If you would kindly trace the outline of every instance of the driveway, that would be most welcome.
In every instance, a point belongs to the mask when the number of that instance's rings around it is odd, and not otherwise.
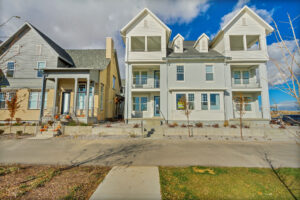
[[[115,166],[125,165],[144,166],[187,166],[192,165],[215,166],[257,167],[269,167],[268,163],[264,160],[266,154],[275,167],[300,167],[300,144],[279,142],[226,142],[190,140],[146,139],[82,139],[60,138],[53,138],[45,140],[4,140],[0,141],[0,163],[48,164],[61,164],[65,165],[76,164]]]

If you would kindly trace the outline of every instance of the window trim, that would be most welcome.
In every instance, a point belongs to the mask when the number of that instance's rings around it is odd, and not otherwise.
[[[135,112],[147,112],[150,110],[148,109],[149,105],[148,105],[150,98],[147,96],[140,95],[142,96],[137,95],[139,96],[132,96],[132,111]],[[146,104],[146,110],[142,110],[142,98],[146,98],[147,99]],[[138,106],[138,110],[134,110],[133,108],[135,107],[135,103],[134,98],[138,98],[139,100]]]
[[[176,81],[181,82],[185,82],[185,66],[182,64],[183,65],[177,64],[176,67]],[[178,80],[178,76],[177,75],[178,75],[177,68],[179,67],[183,67],[183,80]]]
[[[30,90],[28,96],[28,104],[27,109],[30,110],[40,110],[39,106],[40,107],[41,106],[42,96],[42,91],[34,90]],[[38,94],[37,104],[37,108],[30,108],[30,94],[33,92],[37,92]],[[48,91],[45,91],[45,101],[46,101],[44,105],[44,110],[48,109],[47,108],[48,98],[47,100],[48,96]]]
[[[130,36],[130,51],[133,52],[146,52],[147,51],[147,47],[146,36],[142,35],[132,35],[134,36]],[[144,37],[144,50],[143,51],[141,50],[133,50],[132,47],[132,38],[134,37]]]
[[[250,85],[251,79],[250,81],[251,77],[251,69],[233,69],[232,72],[233,82],[232,80],[233,84],[233,85],[237,85],[241,86]],[[236,80],[234,76],[235,71],[236,72],[239,72],[240,74],[240,83],[235,83],[235,79]],[[244,72],[248,72],[249,74],[248,83],[244,83],[243,71]]]
[[[37,61],[37,65],[36,64],[37,68],[36,78],[43,78],[43,76],[41,77],[38,76],[39,67],[38,69],[39,65],[38,64],[41,63],[45,63],[45,67],[43,68],[46,68],[47,64],[47,62],[45,61]]]
[[[214,82],[215,80],[215,66],[212,64],[205,64],[205,81],[208,82]],[[207,74],[206,69],[207,66],[212,66],[212,72],[209,73],[212,73],[213,77],[213,79],[211,80],[207,80],[206,77]]]
[[[116,83],[116,78],[113,74],[113,78],[112,85],[113,83],[112,88],[114,91],[116,88],[115,89]]]
[[[146,47],[146,51],[149,52],[161,52],[162,50],[162,37],[157,35],[147,35],[146,38],[147,41],[145,45]],[[148,47],[148,38],[151,37],[160,37],[160,49],[158,50],[149,50]]]
[[[16,64],[16,62],[14,61],[7,61],[6,64],[6,68],[7,70],[5,76],[7,78],[15,78]],[[14,63],[13,77],[12,75],[12,77],[8,77],[7,75],[7,71],[11,71],[12,70],[8,70],[8,63]]]

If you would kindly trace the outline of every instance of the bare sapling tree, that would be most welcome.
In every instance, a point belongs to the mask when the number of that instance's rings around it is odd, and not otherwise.
[[[293,97],[297,102],[300,108],[300,86],[299,82],[300,74],[300,62],[299,57],[300,55],[299,40],[296,36],[294,27],[293,22],[298,19],[300,15],[293,19],[287,13],[288,18],[288,22],[282,22],[289,24],[291,31],[292,39],[288,42],[293,42],[295,47],[291,48],[287,43],[287,40],[284,39],[275,20],[273,20],[274,25],[275,29],[275,37],[277,41],[278,48],[280,49],[281,57],[279,61],[278,58],[272,58],[272,55],[270,55],[270,60],[276,67],[280,75],[281,81],[282,84],[274,85],[273,86],[283,92]]]
[[[179,109],[183,110],[185,115],[187,119],[187,120],[188,136],[191,137],[192,137],[191,133],[190,120],[190,115],[192,111],[190,108],[190,106],[194,106],[189,103],[191,102],[188,102],[186,96],[184,95],[180,98],[179,103],[181,108]]]
[[[12,122],[15,116],[16,112],[20,110],[21,106],[22,99],[18,97],[17,92],[13,94],[10,98],[11,99],[6,100],[7,108],[9,112],[10,122],[10,134],[11,132]]]
[[[240,133],[241,138],[243,141],[243,118],[246,112],[249,101],[249,98],[244,96],[242,95],[244,94],[239,94],[234,97],[234,101],[236,106],[236,111],[239,115],[239,119]]]

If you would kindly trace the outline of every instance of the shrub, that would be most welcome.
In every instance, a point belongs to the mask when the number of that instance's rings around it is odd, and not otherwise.
[[[16,126],[21,126],[23,124],[19,123],[14,123],[11,125]]]
[[[109,123],[107,123],[106,126],[108,128],[112,127],[113,126]]]
[[[178,125],[175,121],[173,124],[174,127],[177,127]]]
[[[213,124],[212,127],[217,128],[219,128],[219,124]]]
[[[226,120],[224,122],[224,127],[228,127],[229,126],[229,122],[230,121]]]
[[[21,136],[23,133],[23,131],[20,130],[15,133],[19,136]]]
[[[0,134],[1,136],[4,132],[4,130],[2,129],[0,129]]]
[[[133,128],[139,128],[139,124],[135,124],[134,123]]]
[[[78,125],[81,126],[88,126],[88,124],[86,123],[82,123],[82,122]]]
[[[21,122],[21,118],[16,118],[16,123],[20,124]]]
[[[136,134],[134,133],[129,133],[129,136],[132,138],[136,138]]]
[[[250,126],[249,125],[245,125],[244,128],[250,128]]]
[[[9,125],[11,120],[12,119],[8,118],[4,120],[6,122],[5,125]]]
[[[198,121],[195,125],[197,126],[195,127],[202,128],[203,127],[203,123],[199,122]]]
[[[237,126],[235,125],[230,125],[230,128],[237,128]]]
[[[30,125],[35,126],[36,126],[36,123],[33,123]]]
[[[167,125],[171,128],[174,128],[175,127],[174,124],[169,124]]]
[[[184,127],[188,127],[184,124],[182,124],[181,127],[186,128]]]
[[[78,125],[75,121],[71,120],[73,121],[70,121],[66,124],[69,126],[77,126]]]

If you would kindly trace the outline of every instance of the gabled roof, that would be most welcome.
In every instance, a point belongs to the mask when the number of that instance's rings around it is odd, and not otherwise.
[[[200,35],[196,41],[194,45],[194,49],[196,47],[202,37],[206,37],[209,41],[209,37],[204,33]]]
[[[122,28],[120,32],[121,32],[121,35],[124,41],[125,33],[130,27],[134,25],[134,23],[140,19],[141,18],[147,15],[148,14],[152,16],[165,30],[166,28],[167,34],[167,41],[168,41],[171,34],[171,29],[164,24],[158,17],[147,8],[145,8],[137,15],[126,25]]]
[[[47,36],[31,24],[27,22],[25,22],[14,34],[5,41],[4,42],[0,44],[0,49],[10,42],[12,42],[14,38],[20,34],[25,30],[26,30],[26,27],[28,27],[34,31],[39,35],[40,35],[45,42],[54,50],[58,57],[59,57],[63,60],[71,65],[73,65],[72,59],[71,58],[63,48],[62,48],[58,45],[52,40]]]
[[[172,48],[173,47],[175,40],[180,37],[181,38],[184,40],[184,37],[180,34],[178,33],[173,39],[173,40],[171,44]]]
[[[212,44],[216,41],[218,37],[234,23],[235,19],[239,18],[240,17],[246,12],[250,15],[263,26],[265,27],[267,35],[274,31],[274,28],[271,26],[264,20],[252,10],[252,9],[245,5],[228,23],[224,26],[221,29],[214,38],[211,43]]]

